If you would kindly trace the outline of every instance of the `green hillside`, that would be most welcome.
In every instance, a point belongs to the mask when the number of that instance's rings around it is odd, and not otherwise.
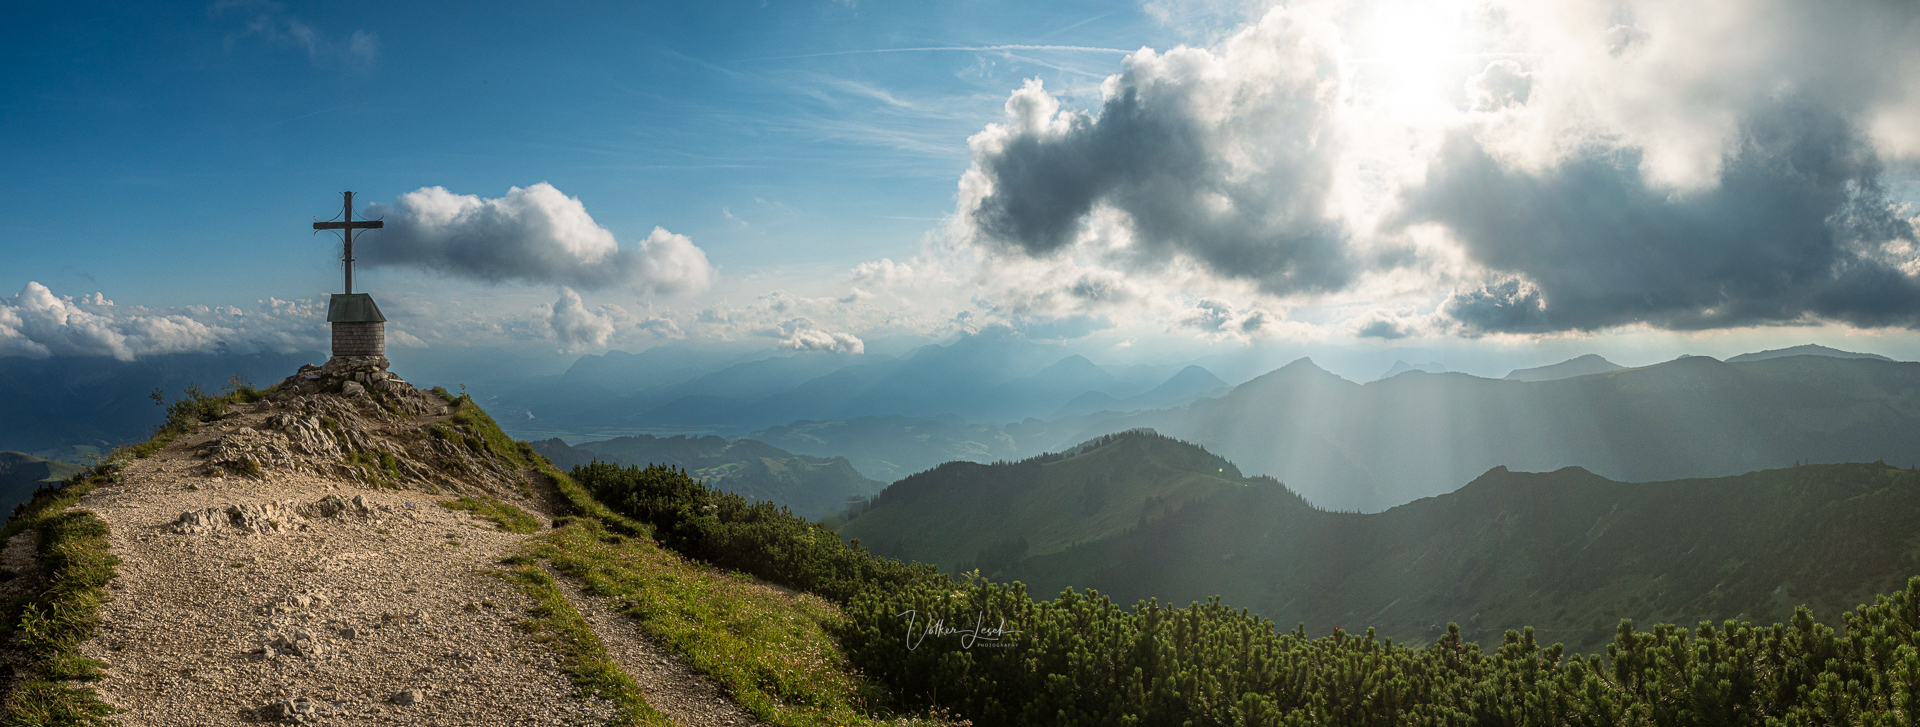
[[[991,576],[1031,556],[1058,553],[1074,545],[1116,537],[1141,521],[1162,517],[1191,501],[1214,495],[1223,489],[1247,486],[1234,465],[1197,447],[1176,443],[1150,433],[1125,433],[1091,441],[1081,450],[992,465],[955,461],[899,481],[877,496],[870,509],[841,528],[843,537],[860,539],[876,553],[937,565],[950,573],[978,569]]]
[[[536,450],[565,469],[597,460],[629,466],[660,464],[678,468],[718,489],[742,495],[752,501],[767,501],[786,506],[803,517],[815,520],[845,512],[849,502],[864,499],[881,490],[883,483],[865,477],[843,457],[817,457],[797,455],[765,443],[746,439],[730,442],[720,437],[656,437],[641,435],[570,446],[557,438],[531,443]]]
[[[898,483],[841,531],[879,553],[958,567],[978,565],[991,576],[1025,581],[1036,595],[1049,596],[1068,586],[1097,589],[1123,604],[1149,598],[1179,604],[1215,596],[1286,625],[1303,621],[1312,633],[1369,625],[1406,644],[1431,643],[1456,621],[1467,638],[1497,642],[1504,631],[1533,625],[1544,643],[1563,642],[1573,651],[1594,651],[1612,639],[1620,619],[1678,623],[1739,618],[1765,623],[1787,619],[1798,604],[1828,617],[1898,587],[1920,569],[1920,474],[1875,464],[1805,466],[1723,478],[1647,483],[1617,483],[1574,467],[1550,473],[1489,472],[1460,490],[1371,515],[1316,510],[1275,480],[1248,478],[1198,447],[1156,436],[1124,435],[1073,456],[1055,455],[1017,464],[948,466]],[[1093,517],[1081,515],[1090,501],[1100,503]],[[1005,545],[1026,538],[1025,553]]]
[[[34,491],[43,486],[57,484],[83,469],[81,466],[64,462],[49,460],[18,452],[0,452],[0,518],[11,514],[15,507],[30,500]]]

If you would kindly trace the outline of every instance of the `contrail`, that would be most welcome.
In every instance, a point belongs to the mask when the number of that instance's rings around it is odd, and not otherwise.
[[[974,52],[1012,50],[1026,50],[1111,53],[1126,54],[1134,51],[1114,48],[1062,45],[1039,45],[1011,44],[1009,45],[923,47],[855,50],[797,55],[757,58],[744,60],[780,60],[862,54],[947,51]]]

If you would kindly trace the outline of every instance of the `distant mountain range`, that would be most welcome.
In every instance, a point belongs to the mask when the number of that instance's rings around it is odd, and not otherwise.
[[[1411,364],[1403,360],[1396,360],[1393,365],[1378,380],[1388,379],[1412,371],[1417,371],[1427,373],[1447,373],[1446,367],[1438,363],[1427,362],[1429,363]]]
[[[1556,364],[1540,367],[1512,370],[1504,380],[1531,382],[1556,380],[1620,370],[1624,367],[1615,364],[1598,355],[1588,354]]]
[[[1313,503],[1330,509],[1374,512],[1450,490],[1498,465],[1541,472],[1577,465],[1611,478],[1635,481],[1717,476],[1788,466],[1796,462],[1886,461],[1899,467],[1920,463],[1920,363],[1800,355],[1732,363],[1694,356],[1656,365],[1545,381],[1494,380],[1459,374],[1406,373],[1362,386],[1329,373],[1304,359],[1188,407],[1104,419],[1071,436],[1072,441],[1140,426],[1202,444],[1254,472],[1278,477]]]
[[[1726,359],[1730,363],[1757,361],[1793,356],[1805,355],[1849,359],[1869,359],[1881,361],[1892,361],[1892,359],[1877,354],[1849,352],[1813,344],[1807,344],[1783,349],[1769,350],[1739,355]]]
[[[743,439],[730,442],[720,437],[669,437],[635,436],[570,446],[557,438],[531,443],[535,450],[566,470],[596,460],[627,466],[665,465],[681,469],[712,487],[744,496],[753,501],[769,501],[784,505],[798,515],[815,520],[845,512],[850,501],[863,500],[878,492],[885,484],[862,476],[844,457],[821,458],[795,454],[758,441]]]
[[[1179,406],[1225,389],[1227,384],[1199,367],[1138,365],[1101,366],[1057,344],[1037,343],[1003,332],[987,332],[921,346],[898,357],[820,352],[699,357],[683,351],[582,357],[566,374],[515,386],[484,401],[510,433],[536,438],[563,431],[575,435],[597,433],[715,433],[735,436],[801,421],[843,421],[861,417],[918,417],[957,416],[969,421],[1010,422],[1040,417],[1081,415],[1115,407],[1123,411]]]
[[[190,383],[210,392],[222,389],[235,374],[259,386],[278,382],[302,364],[324,362],[327,355],[316,353],[238,355],[220,354],[179,354],[148,356],[125,362],[106,357],[59,357],[40,359],[0,356],[0,450],[55,453],[72,451],[77,444],[98,450],[122,442],[142,440],[162,421],[164,412],[149,396],[157,388],[171,401]]]
[[[1232,464],[1196,446],[1149,434],[1120,434],[1077,451],[1010,464],[955,463],[894,483],[840,532],[879,553],[1026,582],[1036,597],[1050,598],[1064,587],[1095,588],[1125,605],[1151,597],[1176,606],[1218,595],[1287,626],[1302,621],[1314,635],[1339,625],[1355,632],[1370,626],[1403,643],[1428,643],[1457,621],[1468,637],[1497,644],[1504,630],[1532,624],[1543,641],[1589,652],[1603,647],[1623,615],[1641,625],[1741,618],[1783,622],[1797,605],[1810,604],[1823,619],[1901,585],[1920,568],[1920,473],[1876,464],[1808,465],[1721,478],[1632,484],[1611,481],[1575,467],[1542,474],[1493,469],[1455,492],[1369,515],[1320,511],[1271,478],[1243,477]]]
[[[1103,391],[1089,391],[1071,400],[1047,419],[1057,419],[1096,413],[1103,411],[1124,412],[1182,406],[1204,397],[1221,395],[1231,389],[1227,384],[1205,368],[1195,365],[1189,365],[1164,382],[1149,391],[1123,399],[1117,398]]]
[[[0,452],[0,521],[10,516],[15,506],[29,501],[34,491],[43,486],[58,484],[84,468],[80,465],[44,459],[18,452]]]

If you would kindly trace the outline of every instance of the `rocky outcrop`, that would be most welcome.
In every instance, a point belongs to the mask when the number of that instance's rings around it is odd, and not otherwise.
[[[225,531],[251,535],[266,535],[308,530],[308,519],[354,519],[381,522],[389,508],[371,504],[360,494],[350,500],[337,495],[329,495],[312,503],[302,504],[294,500],[260,503],[231,504],[182,513],[168,528],[171,532],[190,535],[208,535]]]
[[[352,480],[375,486],[424,490],[430,492],[478,490],[495,494],[518,487],[520,463],[505,462],[460,421],[446,421],[458,406],[458,400],[442,390],[424,392],[388,371],[385,357],[337,357],[320,366],[308,364],[279,384],[263,405],[266,417],[254,426],[229,426],[224,421],[205,424],[214,434],[198,445],[197,453],[206,460],[206,473],[213,476],[241,475],[258,479],[272,472],[289,472]],[[206,527],[197,521],[183,527]]]

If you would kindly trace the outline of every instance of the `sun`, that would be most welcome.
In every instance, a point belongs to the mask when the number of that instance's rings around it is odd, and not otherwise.
[[[1462,2],[1405,0],[1386,0],[1367,7],[1354,18],[1350,36],[1356,97],[1363,103],[1396,113],[1422,115],[1453,108],[1463,81],[1462,70],[1476,56],[1475,30],[1471,21],[1475,4]]]

